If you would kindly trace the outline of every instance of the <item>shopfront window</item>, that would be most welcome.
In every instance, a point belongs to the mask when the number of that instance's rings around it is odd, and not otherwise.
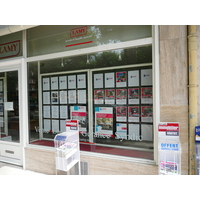
[[[152,37],[152,31],[150,25],[143,26],[137,25],[103,25],[77,26],[79,25],[73,26],[56,25],[54,26],[40,26],[27,30],[27,34],[28,42],[27,40],[28,48],[28,57],[34,56],[73,50],[83,48],[106,45],[115,43],[119,43],[127,41],[135,40]]]
[[[152,90],[153,86],[152,81],[152,46],[142,46],[137,48],[121,49],[95,53],[88,55],[75,56],[28,63],[29,91],[29,142],[34,145],[53,146],[53,139],[57,133],[65,131],[65,119],[78,119],[80,128],[80,147],[82,151],[86,151],[100,153],[148,159],[153,159],[153,101]]]

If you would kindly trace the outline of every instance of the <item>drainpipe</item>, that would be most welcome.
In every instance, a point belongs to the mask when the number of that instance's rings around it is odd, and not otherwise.
[[[188,28],[188,38],[189,68],[189,175],[195,175],[196,173],[196,160],[195,141],[195,125],[196,127],[198,122],[197,105],[197,87],[198,89],[197,80],[197,38],[196,25],[189,25]]]

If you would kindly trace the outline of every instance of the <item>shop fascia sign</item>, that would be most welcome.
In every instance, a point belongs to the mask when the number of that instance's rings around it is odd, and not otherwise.
[[[19,55],[20,51],[20,40],[16,40],[18,41],[13,41],[8,43],[0,44],[0,59],[14,57]]]

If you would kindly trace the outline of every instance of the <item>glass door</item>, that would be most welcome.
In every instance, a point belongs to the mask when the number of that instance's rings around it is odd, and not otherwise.
[[[12,163],[17,164],[21,163],[21,155],[20,140],[19,113],[19,103],[18,76],[18,70],[12,70],[14,71],[10,71],[2,72],[0,74],[0,161],[3,161]]]

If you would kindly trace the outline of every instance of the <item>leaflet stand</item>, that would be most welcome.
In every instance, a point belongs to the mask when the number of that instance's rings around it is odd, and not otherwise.
[[[56,135],[54,139],[54,143],[56,150],[55,156],[56,158],[56,173],[57,175],[57,170],[59,170],[67,172],[67,174],[69,174],[69,170],[78,163],[78,168],[79,168],[78,172],[80,176],[81,172],[80,174],[80,157],[79,138],[79,127],[78,120],[66,120],[66,131]]]
[[[160,122],[158,126],[158,130],[159,140],[158,144],[159,156],[159,174],[162,175],[181,175],[181,145],[179,137],[180,128],[179,127],[179,123],[169,122]]]
[[[197,175],[200,175],[200,126],[196,126],[195,129],[195,134],[196,148],[196,161]]]

